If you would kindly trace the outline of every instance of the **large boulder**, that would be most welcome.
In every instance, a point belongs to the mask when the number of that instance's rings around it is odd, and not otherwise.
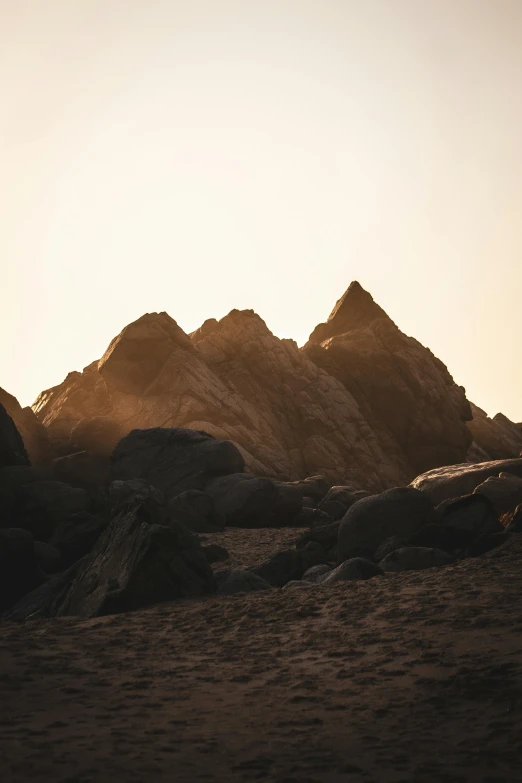
[[[301,550],[289,549],[278,552],[259,565],[249,569],[274,587],[283,587],[288,581],[300,580],[305,572],[313,566],[325,561],[324,550],[309,545]]]
[[[441,550],[431,548],[419,547],[405,547],[393,551],[382,560],[379,565],[384,572],[397,572],[415,570],[421,570],[448,565],[454,561],[451,555]]]
[[[205,432],[175,428],[155,428],[146,430],[134,430],[119,442],[112,455],[109,481],[122,480],[141,479],[163,491],[168,499],[190,489],[203,490],[212,479],[232,473],[242,472],[244,468],[244,461],[238,449],[231,442],[218,440]]]
[[[436,510],[439,516],[438,525],[449,536],[453,543],[450,551],[457,548],[467,546],[480,537],[502,532],[502,526],[498,520],[498,516],[493,504],[486,496],[479,494],[472,494],[458,498],[451,499],[439,505]]]
[[[222,516],[217,512],[214,500],[210,495],[196,490],[188,490],[170,499],[167,512],[169,520],[173,520],[176,524],[181,523],[194,533],[206,533],[219,532],[223,530],[222,524],[223,520]]]
[[[34,539],[28,531],[21,529],[0,529],[0,612],[3,612],[15,604],[18,600],[41,584],[43,580],[39,569],[36,555],[34,549]]]
[[[374,553],[382,542],[394,535],[408,540],[420,529],[434,519],[435,513],[428,497],[421,492],[410,487],[390,489],[380,494],[361,499],[348,510],[340,524],[338,536],[338,560],[343,561],[364,551]]]
[[[54,616],[75,615],[91,617],[138,609],[164,601],[214,592],[216,587],[212,572],[197,537],[181,525],[176,529],[164,526],[161,508],[151,499],[130,501],[110,523],[82,564],[70,587],[57,603],[53,611]]]
[[[205,491],[214,501],[217,512],[227,526],[242,527],[246,528],[280,526],[291,524],[299,514],[302,508],[302,494],[295,485],[272,481],[267,478],[257,477],[247,473],[236,473],[211,480],[205,487]]]
[[[472,464],[466,463],[446,466],[429,471],[418,476],[411,482],[411,486],[424,492],[434,504],[438,505],[447,499],[460,497],[473,493],[476,487],[491,476],[497,476],[502,472],[506,471],[522,478],[522,458]]]
[[[369,495],[369,493],[362,490],[357,490],[352,487],[342,486],[333,486],[319,504],[319,509],[327,514],[334,520],[341,519],[349,508],[360,499]]]

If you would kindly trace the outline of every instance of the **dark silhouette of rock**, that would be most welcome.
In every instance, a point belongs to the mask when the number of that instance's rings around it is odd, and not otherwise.
[[[109,468],[109,462],[107,458],[98,454],[86,451],[82,451],[62,456],[54,459],[51,466],[53,475],[57,480],[62,481],[71,485],[89,490],[95,490],[105,484]]]
[[[162,525],[161,508],[151,498],[134,500],[113,519],[83,563],[66,594],[60,600],[53,611],[56,616],[71,615],[90,617],[133,610],[177,598],[201,595],[215,591],[214,579],[197,537],[180,525],[177,530]]]
[[[510,536],[506,531],[489,534],[484,534],[474,541],[468,548],[466,552],[466,557],[478,557],[496,548],[501,546],[508,541]]]
[[[122,426],[116,420],[103,416],[94,416],[96,417],[82,419],[76,426],[72,428],[70,438],[71,453],[84,451],[94,455],[108,459],[111,455],[116,445],[123,436]]]
[[[327,514],[334,520],[341,519],[349,508],[356,502],[370,494],[362,490],[357,490],[352,487],[340,486],[335,486],[330,489],[326,495],[321,501],[319,505],[319,509]]]
[[[463,497],[451,499],[439,505],[436,510],[439,517],[439,524],[451,537],[453,541],[453,548],[469,546],[472,542],[482,536],[502,532],[503,528],[498,519],[498,515],[491,501],[485,496],[478,494],[472,494]]]
[[[327,585],[342,581],[353,581],[366,580],[383,574],[382,568],[369,560],[361,557],[356,557],[345,561],[317,581],[322,585]]]
[[[85,556],[91,551],[107,524],[106,520],[87,512],[80,512],[69,517],[57,525],[48,543],[59,551],[61,558],[60,564],[62,569],[66,569]]]
[[[109,500],[113,510],[122,504],[125,504],[134,499],[145,499],[150,498],[160,506],[164,506],[166,502],[164,493],[144,480],[139,478],[124,480],[116,480],[110,483],[108,490]]]
[[[145,430],[134,430],[119,442],[111,457],[110,481],[141,479],[164,492],[167,500],[187,490],[194,489],[203,490],[212,479],[229,474],[244,471],[244,461],[238,449],[231,442],[218,440],[204,432],[177,428],[156,428]]]
[[[324,525],[315,526],[308,531],[300,535],[296,541],[296,548],[300,549],[305,547],[310,542],[317,542],[327,551],[337,544],[338,534],[341,521],[334,521]]]
[[[19,465],[29,465],[29,459],[22,439],[12,419],[7,412],[3,405],[0,404],[0,468]]]
[[[0,519],[0,527],[19,527],[30,531],[37,540],[47,541],[59,524],[73,514],[87,510],[90,503],[89,495],[82,489],[72,487],[65,483],[48,479],[46,473],[27,466],[13,466],[0,469],[0,496],[2,500],[2,515]]]
[[[39,421],[31,407],[22,408],[15,397],[0,388],[0,411],[3,408],[13,422],[22,440],[25,454],[29,458],[29,463],[35,467],[46,467],[55,456],[51,447],[48,433],[46,427]],[[28,464],[25,455],[22,462],[5,462],[2,454],[4,437],[3,432],[3,418],[0,412],[0,467],[9,464]]]
[[[318,549],[309,543],[302,549],[289,549],[278,552],[259,565],[249,569],[274,587],[283,587],[288,581],[300,580],[305,572],[313,566],[325,561],[325,554],[322,548]]]
[[[0,529],[0,612],[4,612],[15,604],[19,599],[42,583],[42,579],[34,549],[34,538],[27,530],[13,528]]]
[[[46,542],[36,541],[34,543],[34,552],[39,569],[45,574],[53,574],[61,570],[62,570],[62,560],[60,551],[55,547]]]
[[[42,619],[54,616],[55,607],[69,588],[76,575],[84,563],[83,559],[73,564],[69,569],[52,577],[39,586],[24,595],[8,610],[3,614],[1,619],[10,621],[21,622],[31,619]]]
[[[414,570],[422,570],[435,567],[440,567],[451,564],[454,560],[448,553],[441,550],[422,547],[405,547],[393,551],[380,562],[380,566],[384,572],[396,572]]]
[[[214,500],[210,495],[196,490],[188,490],[176,496],[169,501],[168,508],[168,517],[176,523],[181,523],[194,533],[206,533],[219,532],[223,530],[223,517],[217,512]]]
[[[227,549],[216,544],[211,544],[203,547],[203,551],[208,563],[212,565],[214,563],[226,561],[230,557],[229,553]]]
[[[379,563],[390,553],[407,545],[407,542],[401,537],[394,535],[382,542],[377,548],[374,555],[375,562]]]
[[[326,563],[322,563],[314,566],[306,570],[302,577],[302,581],[307,581],[313,583],[317,583],[327,574],[332,571],[331,565]]]
[[[347,511],[340,524],[338,536],[338,560],[343,561],[364,550],[373,553],[383,541],[395,535],[407,540],[428,523],[434,519],[434,509],[428,498],[420,491],[408,487],[391,489],[380,494],[361,499]]]
[[[214,501],[217,512],[226,526],[241,527],[259,527],[282,526],[292,523],[302,510],[302,494],[299,487],[246,473],[235,473],[213,479],[206,485],[205,491]]]
[[[461,497],[473,493],[476,487],[491,476],[497,476],[503,471],[509,472],[522,478],[522,458],[487,462],[476,464],[465,463],[447,466],[431,470],[418,476],[411,482],[411,486],[423,491],[436,506],[448,499]]]
[[[239,593],[267,590],[271,589],[271,585],[265,580],[251,571],[238,569],[233,569],[215,573],[218,595],[231,595]]]

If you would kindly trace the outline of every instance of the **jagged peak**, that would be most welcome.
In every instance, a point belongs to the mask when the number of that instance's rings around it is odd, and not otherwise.
[[[340,335],[357,328],[363,328],[378,319],[384,319],[391,320],[385,312],[373,299],[370,293],[363,288],[358,281],[353,281],[343,295],[336,303],[326,322],[318,325],[310,335],[309,342],[319,343],[334,336]]]

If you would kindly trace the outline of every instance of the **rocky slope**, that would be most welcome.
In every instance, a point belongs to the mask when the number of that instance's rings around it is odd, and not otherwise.
[[[166,312],[147,314],[125,328],[111,343],[103,357],[80,372],[70,373],[62,384],[40,394],[33,407],[57,452],[63,455],[83,449],[107,453],[120,438],[134,428],[179,427],[201,430],[234,442],[243,454],[248,471],[291,481],[322,473],[334,482],[376,491],[407,482],[423,471],[449,463],[464,462],[472,438],[465,424],[472,414],[463,389],[456,385],[443,364],[416,340],[405,336],[359,284],[353,282],[326,322],[315,329],[308,344],[301,350],[293,340],[277,339],[254,311],[233,311],[219,322],[211,319],[189,337]]]

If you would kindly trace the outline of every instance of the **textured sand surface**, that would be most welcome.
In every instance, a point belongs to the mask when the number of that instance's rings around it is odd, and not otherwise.
[[[424,783],[471,781],[481,783],[522,781],[522,537],[491,554],[444,569],[389,576],[368,581],[165,604],[148,611],[87,621],[64,619],[2,626],[0,642],[0,778],[5,783],[35,780],[83,783],[89,781],[277,781],[281,783]],[[249,556],[252,563],[287,544],[299,531],[234,531],[208,538],[230,548],[234,566]]]

